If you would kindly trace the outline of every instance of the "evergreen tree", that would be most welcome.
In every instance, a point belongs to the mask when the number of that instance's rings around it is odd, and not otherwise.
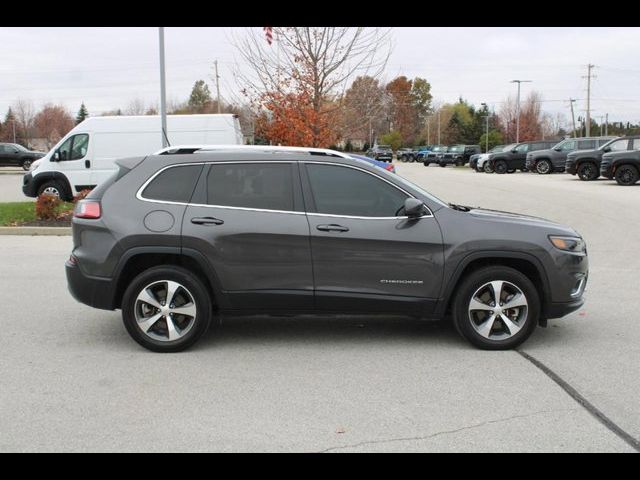
[[[89,115],[89,113],[83,101],[78,112],[75,119],[76,123],[76,125],[80,123],[86,119]]]
[[[195,82],[188,103],[190,109],[197,112],[201,112],[206,106],[212,102],[211,93],[207,84],[203,80],[199,80]]]

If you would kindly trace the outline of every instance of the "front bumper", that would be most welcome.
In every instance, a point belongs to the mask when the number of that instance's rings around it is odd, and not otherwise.
[[[586,299],[582,296],[576,300],[570,302],[562,303],[553,303],[549,304],[546,310],[545,314],[545,318],[548,319],[560,318],[567,315],[572,312],[577,310],[584,305]]]
[[[109,310],[113,310],[116,308],[114,304],[115,292],[114,284],[110,278],[91,277],[84,274],[81,270],[77,263],[73,263],[68,260],[65,264],[66,274],[69,292],[77,301],[95,308]]]
[[[577,173],[576,166],[576,162],[574,161],[566,161],[565,166],[565,172],[570,174],[574,175]]]
[[[22,190],[25,196],[30,197],[36,197],[37,195],[35,182],[33,181],[33,177],[32,173],[28,173],[23,176],[23,181]]]

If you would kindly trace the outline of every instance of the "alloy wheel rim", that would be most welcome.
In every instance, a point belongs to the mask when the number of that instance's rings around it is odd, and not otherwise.
[[[468,308],[468,317],[474,330],[485,339],[500,341],[509,339],[521,331],[528,319],[528,303],[525,295],[519,287],[512,283],[504,280],[495,280],[486,283],[476,290],[472,296]]]
[[[632,179],[632,174],[630,169],[623,169],[620,176],[623,183],[631,183]]]
[[[152,283],[144,287],[137,296],[134,307],[135,317],[137,326],[143,334],[155,340],[163,342],[171,342],[181,339],[193,328],[197,314],[197,306],[191,292],[183,285],[177,282],[169,280],[160,280]]]
[[[548,162],[544,161],[543,161],[539,163],[538,164],[538,171],[541,173],[547,173],[549,170],[549,166]]]
[[[59,190],[55,187],[46,187],[43,191],[42,193],[47,195],[51,195],[59,197],[60,195]]]

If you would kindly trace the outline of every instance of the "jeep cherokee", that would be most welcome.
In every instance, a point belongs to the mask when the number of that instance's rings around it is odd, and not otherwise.
[[[514,348],[528,338],[537,326],[580,308],[589,271],[585,242],[575,230],[543,219],[446,203],[399,176],[360,160],[277,147],[265,152],[232,147],[208,151],[204,148],[118,160],[118,171],[76,205],[73,221],[73,248],[65,267],[70,293],[80,302],[105,310],[121,309],[125,327],[135,341],[154,352],[181,351],[197,341],[213,321],[223,315],[324,313],[401,314],[430,319],[451,318],[459,333],[476,346],[485,349]]]
[[[512,173],[519,169],[524,172],[528,170],[525,165],[527,152],[548,149],[552,147],[558,142],[554,141],[533,141],[531,142],[523,142],[516,145],[513,149],[490,155],[485,165],[489,164],[489,168],[485,168],[485,172],[494,171],[499,174]]]

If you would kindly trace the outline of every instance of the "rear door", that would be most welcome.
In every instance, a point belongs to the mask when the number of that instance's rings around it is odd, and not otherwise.
[[[200,179],[196,194],[184,215],[182,229],[182,248],[192,248],[206,255],[230,304],[229,308],[240,310],[268,309],[283,310],[304,310],[313,308],[313,281],[309,240],[309,226],[304,212],[297,161],[243,161],[237,162],[214,162],[207,166]]]
[[[427,314],[431,312],[441,285],[443,260],[442,238],[439,226],[430,213],[418,219],[408,219],[402,212],[403,203],[409,194],[381,177],[366,170],[344,165],[310,161],[303,164],[303,186],[309,221],[315,290],[316,308],[328,311],[358,311]]]

